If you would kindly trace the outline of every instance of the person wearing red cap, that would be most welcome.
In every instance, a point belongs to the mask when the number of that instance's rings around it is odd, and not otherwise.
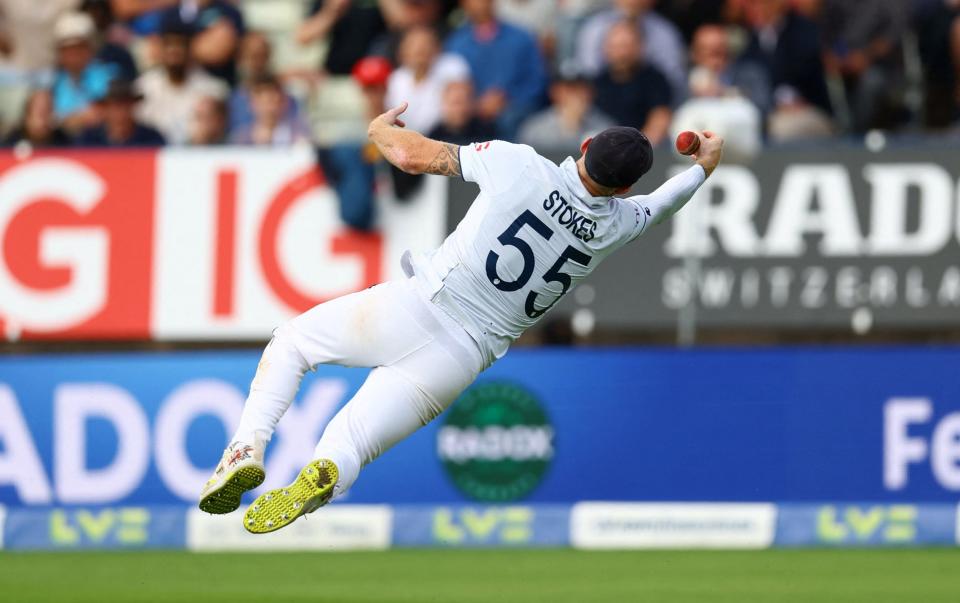
[[[347,141],[318,149],[319,165],[338,196],[341,219],[351,228],[361,231],[367,231],[373,228],[375,217],[375,165],[380,159],[379,154],[372,145]],[[350,74],[359,87],[365,100],[368,116],[372,117],[383,111],[383,104],[386,91],[386,84],[393,67],[384,57],[371,56],[360,59],[353,65]]]
[[[400,261],[408,278],[385,283],[319,305],[278,328],[263,354],[237,431],[201,495],[200,509],[213,513],[228,513],[239,507],[241,494],[264,480],[263,450],[294,397],[304,373],[319,364],[374,367],[361,388],[328,424],[310,462],[291,485],[260,495],[243,516],[244,527],[253,534],[276,531],[348,491],[363,467],[440,414],[527,329],[539,321],[556,303],[609,255],[683,207],[720,162],[723,140],[709,132],[702,133],[694,165],[649,194],[620,198],[653,164],[653,146],[639,130],[621,126],[609,128],[582,142],[580,158],[570,157],[558,166],[529,147],[496,140],[461,146],[436,141],[403,127],[404,102],[372,120],[367,134],[387,161],[408,173],[459,177],[479,185],[479,194],[461,223],[439,248],[426,254],[406,252]]]
[[[370,56],[362,59],[355,64],[351,72],[352,76],[361,87],[368,87],[385,86],[392,71],[392,67],[388,60],[382,57],[374,56]]]

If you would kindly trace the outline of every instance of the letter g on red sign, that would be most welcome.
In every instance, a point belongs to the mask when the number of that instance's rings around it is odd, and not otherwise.
[[[7,155],[0,156],[0,319],[5,338],[142,337],[146,332],[151,235],[152,181],[152,153],[143,158],[100,153],[91,155],[42,156],[21,163]]]

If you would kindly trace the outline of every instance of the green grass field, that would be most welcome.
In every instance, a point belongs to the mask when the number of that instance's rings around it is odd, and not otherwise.
[[[954,603],[960,602],[960,549],[930,549],[926,550],[786,550],[750,552],[664,551],[590,553],[567,550],[522,551],[404,550],[379,553],[238,554],[193,554],[182,552],[0,554],[0,600],[15,603],[46,601],[73,603],[197,601],[241,603],[248,602],[380,603],[423,602],[466,603],[530,602],[559,603],[787,602]]]

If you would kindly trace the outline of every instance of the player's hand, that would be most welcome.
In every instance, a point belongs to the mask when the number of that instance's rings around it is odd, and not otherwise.
[[[377,117],[375,121],[380,121],[386,125],[389,126],[405,127],[405,122],[398,117],[405,112],[408,107],[408,102],[404,101],[399,105],[388,110],[384,113]]]
[[[703,167],[708,177],[721,161],[722,153],[722,149],[724,142],[723,138],[710,131],[704,131],[700,133],[700,147],[696,154],[693,155],[694,160]]]

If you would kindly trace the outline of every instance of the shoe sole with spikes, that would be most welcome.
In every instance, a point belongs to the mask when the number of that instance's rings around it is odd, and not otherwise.
[[[203,511],[213,514],[224,514],[232,512],[240,507],[242,495],[247,491],[252,490],[259,486],[265,479],[265,473],[263,468],[259,466],[246,466],[236,470],[224,480],[220,486],[205,494],[199,502],[199,508]]]
[[[259,534],[272,532],[287,526],[301,516],[311,512],[329,502],[338,478],[338,469],[332,461],[325,459],[311,461],[302,469],[294,482],[288,486],[268,491],[256,499],[244,515],[244,527],[251,533]]]

